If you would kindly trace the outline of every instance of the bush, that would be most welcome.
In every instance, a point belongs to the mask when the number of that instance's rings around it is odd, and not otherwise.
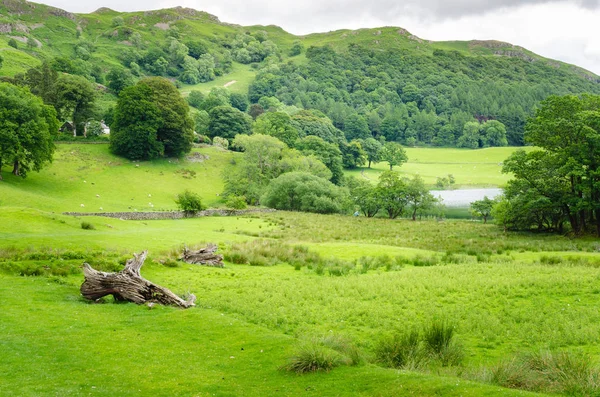
[[[261,199],[261,203],[268,207],[283,210],[323,213],[338,213],[342,211],[348,195],[346,190],[340,188],[327,180],[305,172],[289,172],[281,175],[270,182],[264,194]]]
[[[229,197],[226,202],[226,207],[238,210],[242,210],[247,208],[246,199],[246,197],[242,196],[235,196],[235,195]]]
[[[216,136],[217,137],[214,137],[212,141],[214,146],[220,147],[224,149],[228,149],[229,145],[229,141],[227,139]]]
[[[84,221],[82,222],[81,223],[81,228],[85,230],[94,230],[95,228],[95,227],[92,223]]]
[[[11,38],[8,42],[8,44],[9,46],[14,48],[16,49],[18,48],[18,44],[16,40],[13,38]]]
[[[199,195],[188,190],[184,192],[179,194],[175,201],[179,209],[183,211],[189,215],[207,209],[202,203]]]

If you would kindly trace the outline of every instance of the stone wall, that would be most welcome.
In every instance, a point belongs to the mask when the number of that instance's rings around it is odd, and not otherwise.
[[[207,210],[201,211],[193,215],[187,215],[181,211],[144,212],[96,212],[92,213],[82,212],[64,212],[63,215],[78,216],[98,216],[114,218],[126,220],[152,220],[175,219],[192,218],[196,217],[215,216],[237,216],[255,213],[267,213],[274,212],[274,209],[261,209],[239,210],[215,209],[211,209]]]

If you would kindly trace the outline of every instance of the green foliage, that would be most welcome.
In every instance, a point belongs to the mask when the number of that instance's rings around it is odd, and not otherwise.
[[[298,137],[298,131],[292,124],[291,118],[288,114],[281,112],[273,112],[269,111],[269,112],[264,113],[257,117],[252,128],[254,133],[257,134],[270,135],[280,140],[290,147],[293,147]]]
[[[368,163],[368,168],[371,168],[371,163],[378,163],[381,159],[381,150],[383,149],[383,145],[377,140],[371,137],[361,142],[361,146],[366,154]]]
[[[342,143],[340,146],[342,152],[342,156],[343,166],[351,169],[356,168],[366,163],[367,154],[363,149],[360,141],[354,140],[348,143]]]
[[[108,82],[107,86],[115,93],[118,94],[125,88],[134,84],[135,83],[134,78],[132,74],[129,70],[122,68],[114,68],[107,74],[106,78]]]
[[[303,44],[299,41],[294,41],[293,44],[288,53],[291,57],[299,55],[303,52],[304,48]]]
[[[387,162],[390,167],[390,171],[392,171],[394,166],[399,166],[406,162],[408,158],[405,151],[401,145],[394,142],[386,142],[383,147],[380,151],[380,157],[381,161]]]
[[[596,154],[600,148],[600,96],[584,95],[580,97],[573,96],[551,97],[543,102],[535,117],[526,126],[526,139],[533,145],[542,149],[529,152],[516,152],[504,162],[503,172],[514,174],[515,179],[508,183],[505,194],[508,203],[503,203],[500,212],[505,226],[517,229],[529,229],[535,227],[541,230],[562,232],[564,223],[568,223],[575,234],[584,233],[589,226],[594,225],[596,233],[600,235],[600,186],[597,182],[600,168]]]
[[[471,203],[470,207],[471,211],[474,216],[483,218],[485,224],[487,220],[490,215],[491,215],[493,207],[498,201],[490,199],[486,196],[481,200],[475,201]]]
[[[324,179],[308,173],[298,172],[290,172],[281,175],[270,182],[264,194],[261,199],[261,203],[267,207],[284,210],[323,213],[340,213],[344,208],[347,193],[342,189],[334,185],[330,182]]]
[[[0,171],[3,164],[13,165],[13,174],[25,178],[29,171],[40,171],[44,166],[52,161],[55,148],[53,140],[58,131],[58,123],[55,110],[51,107],[43,104],[41,99],[33,95],[26,89],[20,88],[7,83],[0,83]]]
[[[225,138],[231,140],[237,135],[242,134],[251,134],[251,120],[249,116],[237,109],[230,106],[218,106],[210,109],[209,114],[210,119],[208,127],[208,134],[211,138],[218,137]]]
[[[415,221],[417,215],[432,209],[437,200],[433,196],[425,185],[424,181],[419,175],[415,175],[412,179],[407,182],[405,194],[407,202],[407,206],[411,211],[412,220]]]
[[[94,230],[95,228],[95,227],[92,223],[84,221],[82,221],[81,224],[81,228],[85,230]]]
[[[343,181],[343,165],[342,154],[337,145],[329,143],[317,136],[310,135],[296,141],[294,146],[305,155],[310,155],[314,156],[324,163],[331,172],[331,182],[338,185]]]
[[[202,103],[205,99],[205,95],[200,91],[196,90],[191,90],[187,98],[189,105],[197,109],[200,109]]]
[[[406,183],[402,180],[397,172],[391,171],[386,171],[380,175],[377,187],[377,196],[381,201],[382,208],[386,211],[390,219],[394,219],[402,214],[408,202],[407,198],[405,194],[406,190]]]
[[[13,38],[12,38],[8,40],[8,45],[13,48],[18,49],[18,45],[17,41]]]
[[[177,195],[175,202],[180,210],[185,212],[187,214],[194,214],[207,208],[202,204],[202,201],[199,195],[189,190],[185,190],[184,192]]]
[[[140,81],[134,86],[124,89],[119,97],[115,110],[114,119],[111,131],[111,149],[116,153],[131,159],[150,159],[160,157],[164,155],[178,157],[190,151],[193,138],[193,122],[189,115],[189,106],[176,89],[168,80],[160,78],[148,78]]]
[[[86,136],[91,137],[99,137],[103,135],[104,133],[103,128],[101,122],[100,122],[96,120],[92,120],[86,124]]]
[[[227,198],[226,203],[226,207],[238,210],[242,210],[247,208],[246,197],[242,196],[238,196],[232,195]]]
[[[69,120],[73,122],[74,128],[74,135],[76,135],[80,125],[84,123],[96,113],[95,103],[96,99],[96,93],[93,85],[87,80],[80,76],[65,74],[60,74],[56,80],[55,87],[57,100],[55,106],[59,116],[63,120]]]
[[[346,184],[350,191],[350,196],[354,204],[359,207],[360,211],[367,217],[374,217],[382,207],[383,203],[382,199],[379,195],[379,190],[369,182],[365,180],[354,178],[348,178]]]
[[[153,93],[151,88],[144,85],[137,84],[123,90],[120,95],[114,111],[114,120],[111,126],[110,147],[114,153],[134,160],[158,158],[164,156],[164,145],[158,137],[158,130],[162,122],[160,112],[157,105],[152,99]]]

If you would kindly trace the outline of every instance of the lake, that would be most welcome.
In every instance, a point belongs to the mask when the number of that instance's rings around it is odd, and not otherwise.
[[[491,199],[495,198],[503,193],[503,190],[499,188],[485,188],[481,189],[467,189],[445,190],[431,190],[430,193],[436,198],[441,196],[443,203],[448,207],[469,207],[471,202],[481,200],[486,196]]]

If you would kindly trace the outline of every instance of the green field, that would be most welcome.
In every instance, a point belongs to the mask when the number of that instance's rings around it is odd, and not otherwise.
[[[434,185],[438,177],[445,177],[449,174],[454,175],[456,182],[454,188],[467,187],[492,187],[503,186],[511,177],[501,173],[503,161],[516,150],[522,148],[508,147],[497,147],[474,150],[469,149],[441,148],[405,148],[409,160],[400,167],[393,168],[406,176],[421,175],[427,184]],[[389,165],[383,162],[371,164],[371,168],[364,167],[346,172],[346,174],[365,178],[375,183],[382,172],[389,169]],[[524,150],[533,150],[529,146]]]
[[[110,218],[65,216],[62,211],[113,211],[175,209],[174,196],[186,188],[200,193],[206,205],[219,206],[223,169],[238,155],[209,147],[193,149],[204,156],[201,163],[183,159],[133,163],[110,155],[106,145],[59,145],[53,165],[22,180],[4,171],[0,189],[0,337],[0,395],[222,395],[362,395],[366,396],[425,395],[528,395],[525,391],[499,387],[498,368],[521,354],[548,351],[587,355],[594,366],[599,353],[600,317],[600,264],[598,239],[522,233],[504,233],[497,226],[462,220],[422,221],[375,219],[281,212],[235,217],[215,217],[152,221],[127,221]],[[113,303],[91,304],[79,297],[82,262],[107,271],[119,269],[126,257],[147,248],[150,255],[142,271],[143,276],[180,294],[195,293],[198,306],[187,310]],[[381,367],[374,358],[380,340],[395,332],[407,332],[441,320],[453,325],[464,356],[461,365],[446,367],[434,360],[424,367],[399,370]],[[299,348],[327,340],[341,341],[360,357],[356,365],[344,364],[330,371],[298,376],[281,369]],[[409,158],[422,175],[431,163],[473,165],[500,162],[513,148],[472,151],[448,149],[409,149]],[[236,264],[228,260],[224,269],[200,267],[175,261],[183,246],[198,246],[211,241],[229,258],[237,257]],[[531,389],[575,395],[596,395],[599,389],[586,379],[585,389]],[[83,230],[81,221],[93,223],[95,230]]]

